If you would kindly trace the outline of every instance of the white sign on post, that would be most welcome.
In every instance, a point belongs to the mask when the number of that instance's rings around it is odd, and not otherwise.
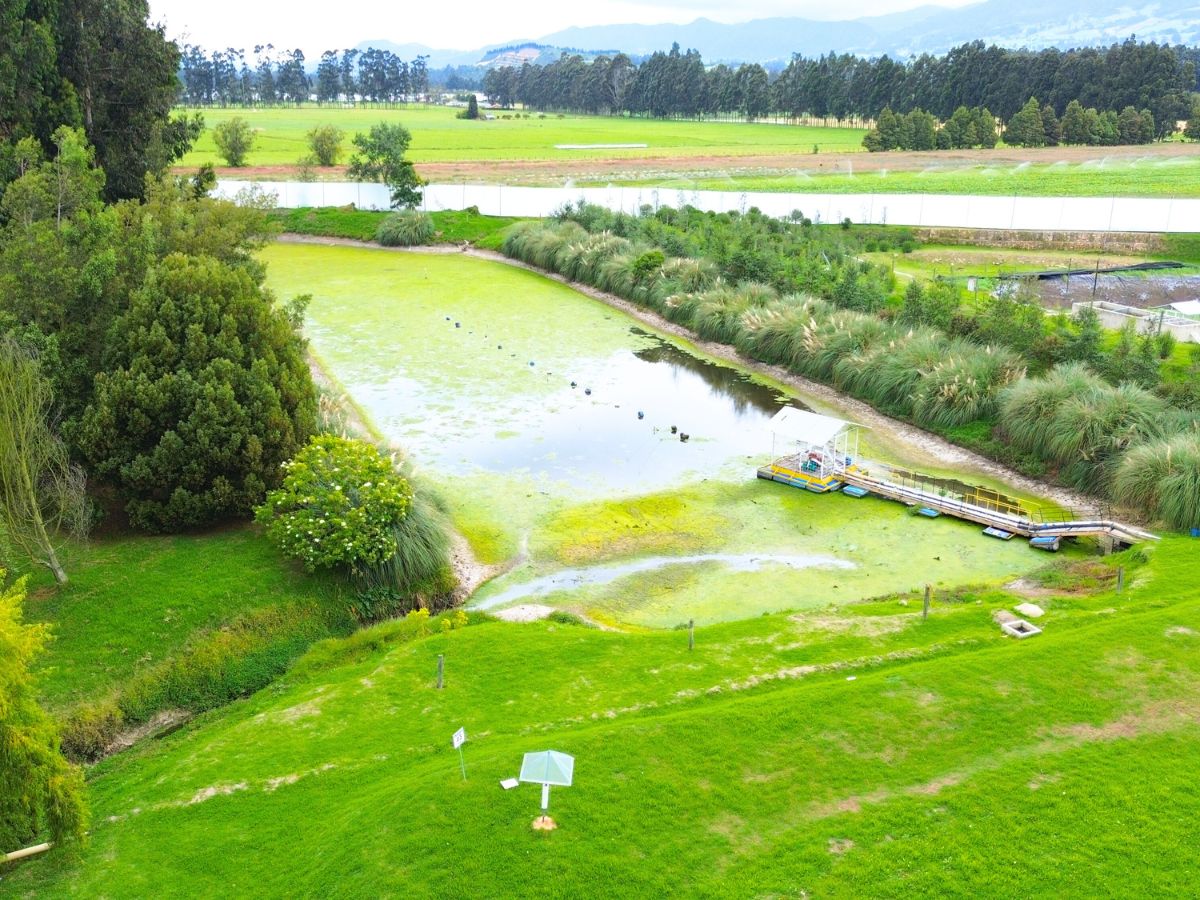
[[[463,780],[466,781],[465,762],[463,756],[462,745],[466,742],[466,738],[465,728],[460,727],[452,736],[452,740],[453,748],[458,751],[460,758],[460,766],[462,773]]]

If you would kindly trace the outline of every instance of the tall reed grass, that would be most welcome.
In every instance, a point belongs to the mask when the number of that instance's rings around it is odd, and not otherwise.
[[[586,283],[657,311],[707,340],[730,344],[746,356],[837,387],[888,412],[944,433],[978,421],[995,425],[995,437],[1053,469],[1067,485],[1113,498],[1161,518],[1175,527],[1193,527],[1200,502],[1200,435],[1195,416],[1173,407],[1153,393],[1129,383],[1113,387],[1080,362],[1061,365],[1039,378],[1028,378],[1022,356],[1004,347],[986,346],[927,327],[909,328],[882,317],[805,295],[781,295],[771,286],[754,282],[726,282],[712,260],[669,256],[606,230],[592,234],[570,219],[551,223],[524,223],[511,230],[503,246],[506,254]],[[638,231],[608,217],[597,217],[596,224],[634,234]]]
[[[1132,448],[1125,454],[1116,470],[1113,488],[1114,498],[1124,505],[1151,511],[1154,516],[1170,526],[1181,530],[1200,527],[1200,438],[1193,432],[1177,434],[1169,438],[1144,443]]]

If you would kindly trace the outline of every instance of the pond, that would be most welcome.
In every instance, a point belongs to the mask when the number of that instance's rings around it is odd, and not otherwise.
[[[354,381],[352,394],[386,430],[403,430],[403,445],[425,464],[447,471],[529,476],[545,486],[598,496],[617,490],[651,490],[666,487],[680,479],[715,474],[734,457],[745,459],[769,445],[768,422],[789,401],[779,391],[730,368],[698,358],[637,326],[628,326],[628,347],[548,364],[504,349],[511,339],[502,326],[490,325],[487,333],[466,328],[462,319],[442,316],[445,326],[438,338],[457,352],[470,352],[477,381],[456,393],[436,392],[410,373]]]
[[[844,411],[788,392],[779,384],[707,358],[690,346],[542,276],[501,264],[455,255],[408,254],[361,248],[280,244],[264,249],[271,286],[282,296],[312,293],[306,328],[315,352],[379,430],[409,454],[415,474],[441,496],[454,523],[485,562],[510,563],[513,571],[481,588],[471,602],[490,607],[528,599],[585,612],[599,621],[663,627],[825,605],[933,585],[999,582],[1043,565],[1045,557],[1018,541],[1003,543],[981,537],[979,528],[949,519],[915,520],[905,507],[880,500],[816,495],[755,479],[755,469],[772,455],[767,421],[785,403],[848,418]],[[865,434],[862,455],[940,478],[1015,492],[974,472],[939,472],[919,449],[906,446],[897,436],[876,431]]]

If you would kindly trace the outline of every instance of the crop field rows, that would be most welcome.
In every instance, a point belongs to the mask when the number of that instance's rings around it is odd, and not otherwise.
[[[458,120],[450,108],[341,108],[312,106],[295,109],[203,109],[207,130],[180,164],[184,169],[208,162],[221,166],[211,132],[215,125],[236,115],[247,119],[257,132],[245,169],[221,169],[223,175],[241,177],[287,177],[294,175],[298,160],[308,153],[304,134],[318,124],[334,124],[345,132],[344,148],[349,155],[353,135],[383,120],[403,123],[414,135],[409,154],[423,177],[432,182],[498,183],[534,186],[651,185],[684,190],[850,193],[947,193],[1029,196],[1107,196],[1200,197],[1200,145],[1175,142],[1136,147],[1068,147],[870,154],[861,149],[862,130],[788,125],[547,115],[485,121]],[[560,145],[596,145],[644,142],[644,149],[560,149]],[[316,179],[344,180],[344,169],[314,170]]]

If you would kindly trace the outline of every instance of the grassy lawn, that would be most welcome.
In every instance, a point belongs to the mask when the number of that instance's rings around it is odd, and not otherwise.
[[[655,177],[626,178],[616,182],[627,185],[652,185],[673,189],[731,191],[762,191],[812,193],[926,193],[1019,196],[1093,196],[1200,197],[1200,159],[1193,157],[1157,157],[1131,161],[1103,159],[1102,148],[1097,148],[1097,159],[1083,163],[1023,164],[1001,167],[984,166],[940,167],[932,165],[923,171],[868,171],[856,174],[810,174],[805,172],[757,174],[702,173],[665,180]]]
[[[310,107],[281,109],[200,109],[207,129],[180,164],[190,168],[206,162],[222,165],[212,138],[212,127],[236,115],[246,119],[256,131],[255,145],[246,159],[249,166],[292,166],[309,152],[305,134],[319,124],[333,124],[345,132],[344,148],[349,156],[352,136],[382,121],[401,123],[414,135],[409,156],[415,162],[538,160],[573,160],[595,158],[737,156],[810,153],[815,143],[825,152],[860,151],[863,129],[829,128],[719,122],[668,121],[606,117],[537,115],[521,118],[470,121],[455,118],[457,110],[447,108],[349,109]],[[623,144],[644,143],[649,146],[638,149],[556,149],[558,144]]]
[[[52,623],[54,639],[40,662],[40,687],[44,699],[52,709],[65,710],[78,702],[102,697],[179,652],[199,632],[218,628],[240,615],[270,608],[287,608],[313,618],[327,632],[323,619],[342,617],[335,602],[336,587],[324,579],[314,579],[286,562],[257,531],[248,527],[232,527],[200,535],[103,537],[70,551],[68,567],[71,580],[64,588],[56,588],[48,576],[36,575],[25,609],[26,620]]]
[[[1195,540],[1171,537],[1148,552],[1086,563],[1041,578],[1044,635],[1020,642],[1002,637],[990,614],[1016,601],[998,592],[970,593],[936,604],[925,622],[908,597],[791,616],[772,616],[698,629],[693,653],[683,632],[620,634],[568,625],[485,623],[396,645],[358,635],[346,647],[318,647],[275,687],[99,765],[90,775],[94,822],[89,844],[75,856],[49,856],[24,865],[5,878],[9,896],[193,896],[219,893],[264,896],[860,896],[867,884],[873,896],[1061,896],[1093,893],[1099,883],[1133,896],[1185,894],[1196,881],[1197,794],[1192,762],[1200,748],[1200,604],[1195,585]],[[575,784],[552,792],[550,811],[561,827],[548,835],[530,831],[538,800],[534,786],[503,792],[497,781],[515,775],[523,753],[549,747],[576,756]],[[467,732],[465,782],[448,738],[461,725]],[[437,655],[446,655],[447,688],[433,687]],[[1115,564],[1129,567],[1125,592],[1111,588]],[[1097,583],[1094,595],[1052,586]]]

